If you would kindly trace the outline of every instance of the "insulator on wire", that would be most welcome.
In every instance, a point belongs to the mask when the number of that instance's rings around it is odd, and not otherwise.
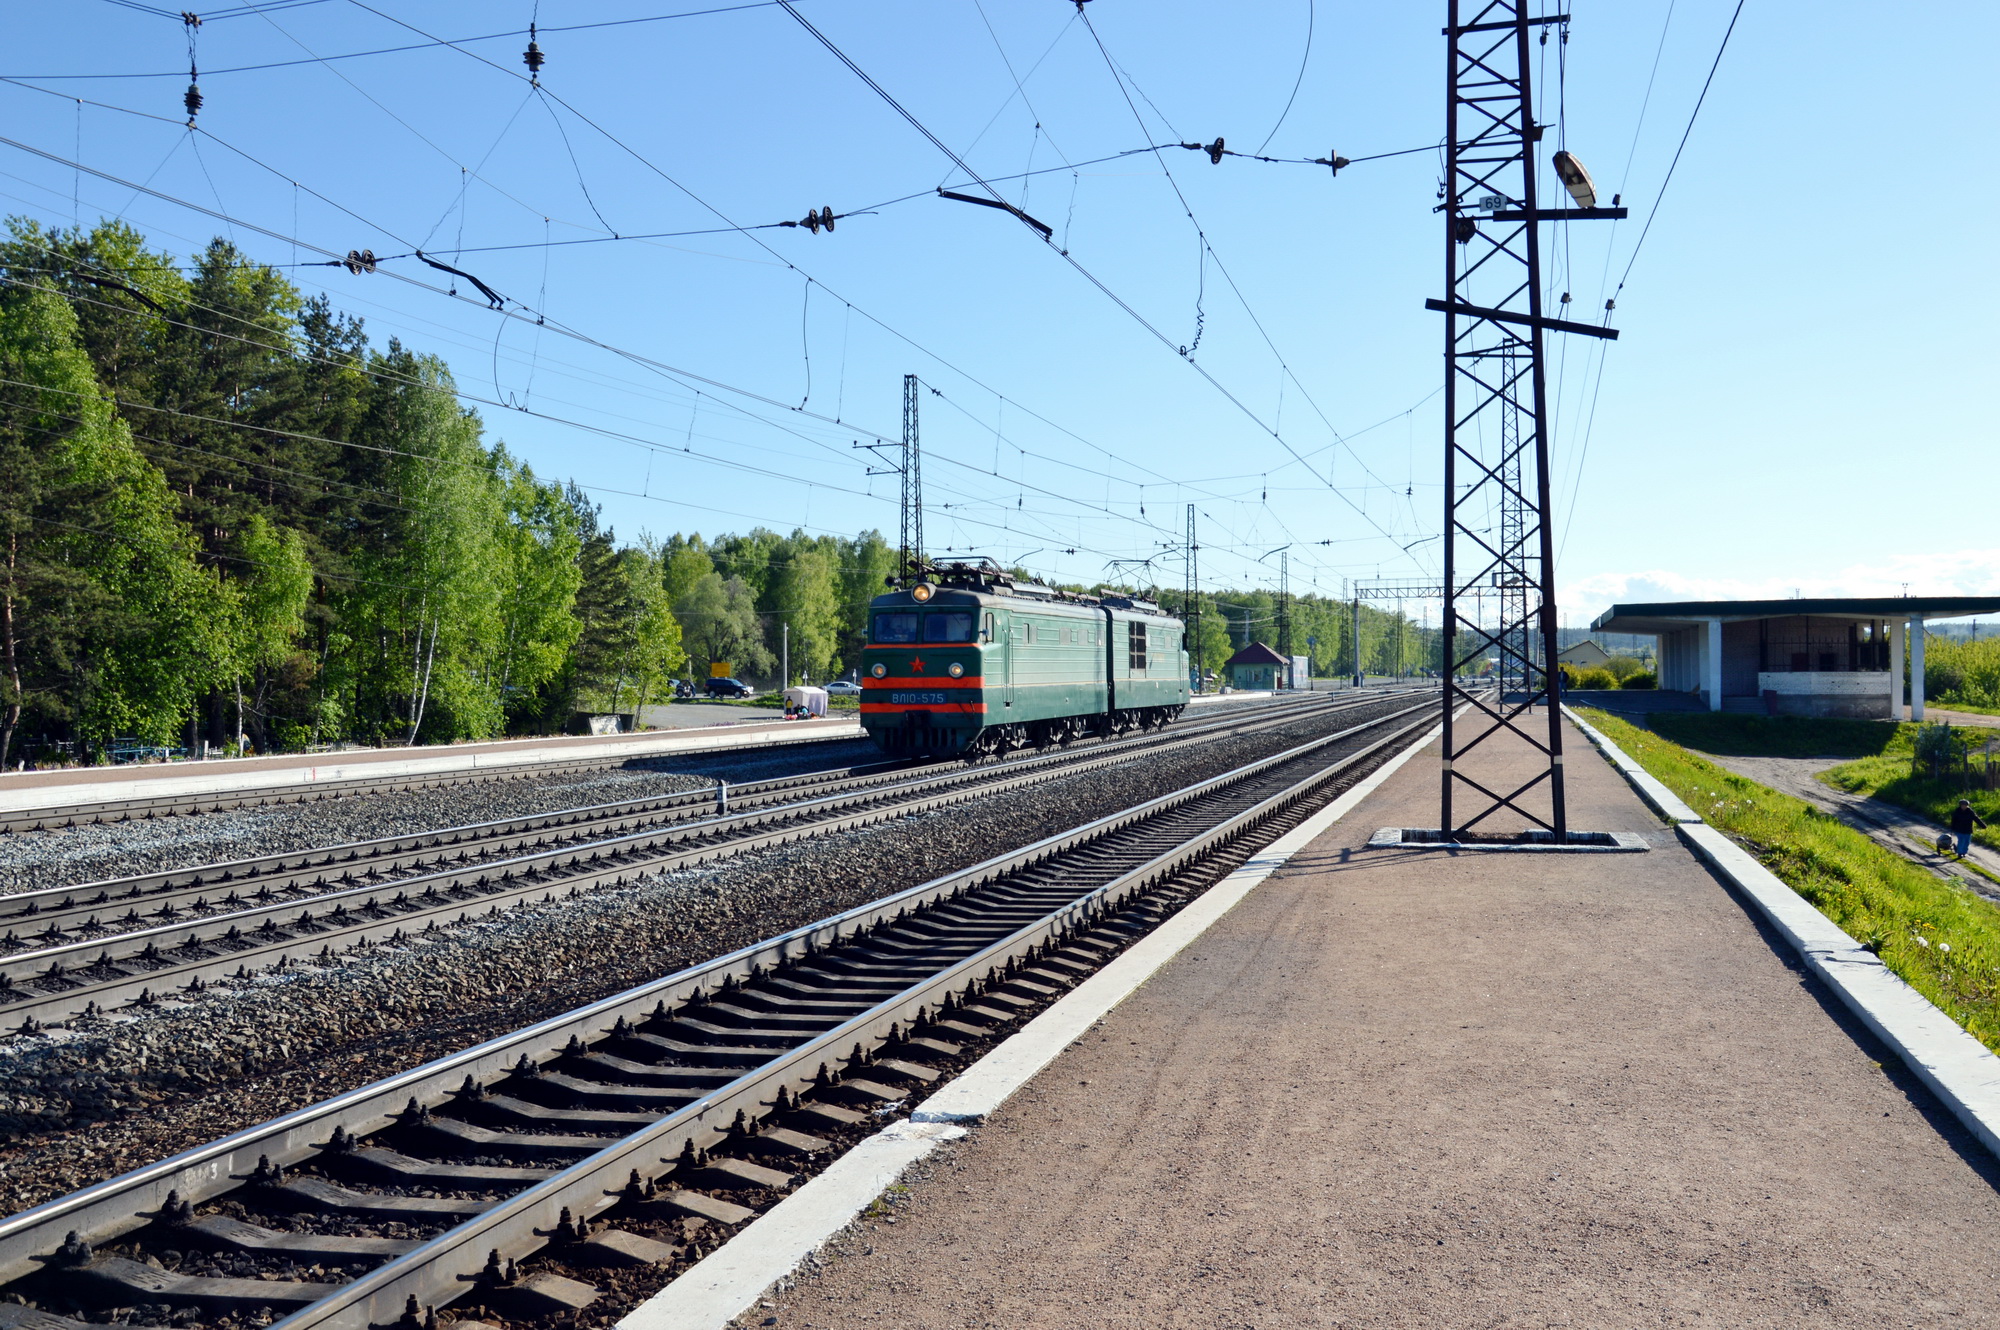
[[[830,233],[834,231],[836,218],[830,206],[817,210],[809,210],[804,219],[796,221],[788,220],[777,224],[787,227],[801,227],[817,234],[822,228]]]
[[[538,44],[536,25],[531,21],[530,35],[531,39],[524,53],[524,63],[530,71],[532,86],[539,86],[539,72],[545,63],[545,56]]]
[[[377,260],[371,249],[357,250],[351,249],[341,263],[351,274],[374,273],[377,269]]]
[[[188,118],[187,122],[189,129],[194,127],[196,117],[203,104],[203,98],[198,85],[198,74],[196,44],[197,32],[202,22],[200,16],[191,12],[183,11],[180,16],[185,29],[190,70],[190,83],[183,99]]]
[[[1219,164],[1225,152],[1225,142],[1223,137],[1219,135],[1212,144],[1206,145],[1203,150],[1207,152],[1212,164]]]

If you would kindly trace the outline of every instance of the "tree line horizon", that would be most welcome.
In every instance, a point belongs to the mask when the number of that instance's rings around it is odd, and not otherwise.
[[[869,603],[896,567],[897,551],[874,529],[849,537],[796,531],[619,539],[583,486],[539,475],[461,401],[446,364],[395,339],[374,345],[362,322],[218,238],[184,264],[119,220],[56,230],[16,216],[0,241],[0,767],[32,760],[101,760],[118,744],[287,752],[338,743],[429,743],[564,730],[579,712],[630,712],[670,697],[672,679],[705,677],[714,661],[753,681],[772,683],[787,628],[792,678],[829,679],[857,665]],[[1265,588],[1202,592],[1200,647],[1211,672],[1249,639],[1278,645],[1278,596]],[[1351,609],[1344,603],[1308,593],[1289,600],[1293,648],[1326,674],[1353,669]],[[1437,633],[1375,606],[1362,606],[1362,662],[1372,672],[1436,668]],[[1063,589],[1148,594],[1172,614],[1184,610],[1181,590],[1122,582]]]

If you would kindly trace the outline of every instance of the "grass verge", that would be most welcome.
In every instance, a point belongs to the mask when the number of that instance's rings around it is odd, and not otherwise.
[[[1726,713],[1648,713],[1648,726],[1669,741],[1708,753],[1731,756],[1816,757],[1866,758],[1889,750],[1898,741],[1898,727],[1894,722],[1781,716],[1776,717]]]
[[[2000,907],[1932,875],[1808,804],[1735,775],[1679,745],[1601,711],[1585,711],[1591,723],[1722,832],[1744,845],[1765,867],[1881,959],[1894,972],[1990,1048],[2000,1053]]]
[[[1941,829],[1948,827],[1951,810],[1961,797],[1970,799],[1981,817],[1996,825],[1974,830],[1977,843],[2000,852],[2000,791],[1965,788],[1958,779],[1933,779],[1913,773],[1917,725],[1891,722],[1793,717],[1765,717],[1728,713],[1652,713],[1646,718],[1651,729],[1665,739],[1703,753],[1736,756],[1855,758],[1820,775],[1823,781],[1843,791],[1876,797],[1931,820]]]
[[[1821,774],[1820,779],[1840,790],[1876,797],[1927,818],[1941,828],[1948,827],[1951,812],[1961,797],[1970,800],[1979,816],[1990,824],[1974,830],[1975,842],[2000,852],[2000,791],[1964,788],[1957,780],[1931,778],[1913,773],[1911,746],[1906,736],[1896,750],[1837,766]]]

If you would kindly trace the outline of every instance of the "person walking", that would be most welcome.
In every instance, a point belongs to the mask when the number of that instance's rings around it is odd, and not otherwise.
[[[1962,798],[1952,812],[1950,825],[1956,839],[1956,854],[1963,859],[1968,854],[1973,828],[1988,826],[1986,822],[1978,816],[1968,800]]]

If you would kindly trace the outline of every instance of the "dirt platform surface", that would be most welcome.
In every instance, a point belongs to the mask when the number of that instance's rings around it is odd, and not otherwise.
[[[1433,746],[1234,910],[969,1137],[941,1153],[824,1254],[823,1264],[741,1321],[790,1327],[1115,1327],[2000,1326],[2000,1168],[1818,987],[1571,730],[1571,826],[1646,833],[1647,854],[1564,855],[1365,848],[1379,826],[1435,826],[1439,763]],[[1495,748],[1488,767],[1516,766],[1523,754]]]

